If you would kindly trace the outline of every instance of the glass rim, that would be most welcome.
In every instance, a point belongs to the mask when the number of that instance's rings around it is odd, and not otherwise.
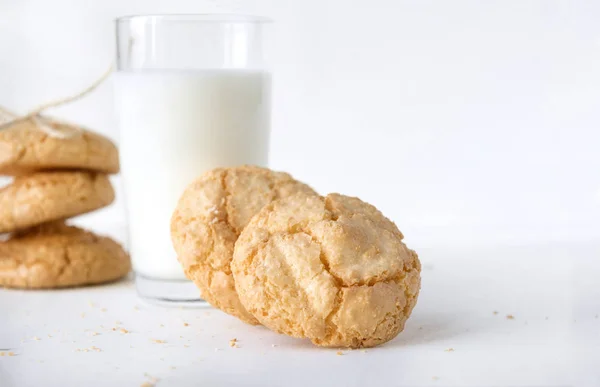
[[[273,20],[267,17],[241,14],[229,14],[225,13],[221,14],[217,13],[199,13],[197,14],[146,14],[130,15],[120,16],[114,20],[117,24],[139,19],[145,19],[154,21],[175,22],[191,22],[214,23],[231,23],[254,24],[264,24],[273,23]]]

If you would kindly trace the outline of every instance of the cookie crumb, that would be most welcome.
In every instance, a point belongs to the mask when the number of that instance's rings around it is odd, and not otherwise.
[[[13,352],[9,352],[8,351],[7,356],[15,356],[15,353]]]
[[[95,346],[91,346],[90,348],[79,348],[74,351],[77,352],[89,352],[93,351],[97,352],[101,352],[103,351],[99,348]]]
[[[40,337],[34,336],[33,335],[32,340],[36,341],[40,341],[42,339],[38,338]]]
[[[114,327],[113,326],[112,331],[116,331],[118,329]]]
[[[498,315],[499,312],[495,310],[493,312],[494,315]]]
[[[455,351],[454,348],[449,348],[444,351],[448,352],[454,352]]]
[[[0,356],[5,356],[5,352],[4,351],[0,351]]]
[[[162,344],[166,343],[166,341],[157,339],[153,339],[151,340],[155,343]]]
[[[95,336],[99,335],[99,333],[94,331],[95,332],[91,332],[91,336]]]
[[[154,387],[159,380],[158,378],[150,376],[149,374],[145,373],[144,372],[144,376],[150,379],[149,381],[145,382],[140,386],[142,387]]]
[[[337,356],[341,356],[345,354],[341,351],[337,351],[336,354]]]
[[[52,338],[53,336],[49,334],[47,334],[48,338]]]
[[[514,320],[515,318],[513,315],[509,314],[506,316],[506,319],[510,320]]]
[[[184,327],[188,327],[190,325],[186,322],[184,322],[183,325]]]
[[[123,328],[121,328],[120,331],[121,333],[126,334],[130,333],[129,331]]]
[[[162,328],[164,327],[164,324],[162,324],[158,325]]]
[[[156,383],[159,379],[148,374],[149,373],[144,373],[144,376],[148,378],[153,382]]]
[[[368,351],[366,349],[362,349],[361,352],[363,353],[367,353]]]
[[[231,347],[235,347],[237,342],[237,339],[235,338],[231,339],[229,342],[229,346]]]

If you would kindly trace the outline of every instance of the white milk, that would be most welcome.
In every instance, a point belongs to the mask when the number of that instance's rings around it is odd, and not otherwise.
[[[160,71],[122,72],[117,74],[117,109],[119,114],[121,138],[120,151],[128,213],[131,255],[135,271],[146,276],[161,279],[185,279],[183,271],[177,260],[170,240],[170,219],[177,202],[186,186],[205,171],[217,167],[250,164],[267,166],[270,119],[270,77],[269,73],[231,70],[194,70],[188,71]]]

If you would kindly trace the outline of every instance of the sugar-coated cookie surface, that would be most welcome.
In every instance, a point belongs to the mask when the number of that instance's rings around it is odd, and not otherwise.
[[[0,286],[15,288],[56,288],[96,284],[116,280],[126,275],[130,270],[130,260],[128,255],[119,244],[107,237],[101,237],[76,227],[68,226],[61,222],[54,222],[13,234],[6,241],[0,242]]]
[[[297,195],[276,201],[264,207],[243,230],[235,246],[234,258],[231,266],[238,294],[244,306],[265,326],[277,332],[297,337],[309,338],[315,345],[337,347],[371,347],[392,339],[402,330],[416,303],[420,287],[420,263],[416,253],[402,242],[403,236],[396,226],[374,207],[358,199],[337,194],[330,194],[325,197]]]
[[[66,171],[64,172],[40,172],[30,175],[16,177],[12,183],[0,190],[0,232],[9,232],[41,224],[45,222],[67,218],[95,210],[106,206],[114,201],[114,190],[107,176],[103,174],[75,171]]]
[[[258,324],[257,320],[245,310],[238,298],[230,268],[234,245],[240,233],[253,216],[264,206],[279,198],[283,198],[299,192],[315,194],[310,187],[293,179],[289,174],[253,166],[242,166],[231,168],[219,168],[207,172],[189,186],[183,194],[172,217],[171,232],[173,244],[186,274],[200,288],[202,297],[214,306],[251,324]]]
[[[83,130],[72,137],[64,139],[51,137],[36,127],[34,121],[27,120],[13,124],[7,128],[0,130],[0,175],[21,175],[41,170],[60,169],[84,169],[107,173],[117,173],[119,169],[119,158],[118,151],[114,143],[106,137],[87,130]],[[57,129],[67,132],[71,132],[75,129],[58,124],[53,124]]]

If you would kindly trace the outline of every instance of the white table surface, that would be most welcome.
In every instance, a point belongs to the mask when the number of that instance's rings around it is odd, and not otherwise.
[[[150,305],[138,298],[131,280],[110,285],[57,291],[28,291],[0,290],[0,348],[15,355],[0,357],[0,386],[138,386],[153,382],[158,386],[218,386],[241,385],[266,386],[371,386],[600,386],[600,244],[590,244],[462,249],[420,249],[423,264],[422,289],[418,304],[404,331],[394,340],[380,347],[366,350],[344,350],[340,357],[335,349],[314,348],[309,342],[279,335],[260,327],[248,326],[213,308],[195,309],[166,308]],[[239,341],[237,349],[228,346],[233,337]]]

